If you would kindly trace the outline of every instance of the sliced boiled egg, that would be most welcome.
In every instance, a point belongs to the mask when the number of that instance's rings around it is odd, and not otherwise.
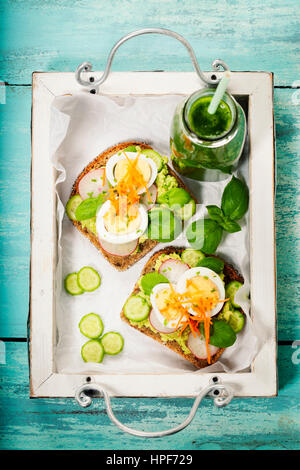
[[[186,298],[189,313],[193,315],[197,315],[197,311],[192,307],[197,305],[197,297],[209,300],[212,307],[207,313],[211,317],[217,314],[222,308],[225,298],[225,292],[224,285],[220,277],[211,269],[204,267],[195,267],[184,272],[179,279],[177,283],[176,290]]]
[[[186,318],[184,317],[179,321],[181,313],[177,308],[173,306],[171,301],[173,292],[170,286],[165,283],[161,283],[163,284],[158,284],[154,287],[150,296],[150,301],[154,310],[155,310],[157,320],[161,325],[163,327],[174,328],[174,331],[181,326],[184,322]]]
[[[106,165],[106,175],[107,179],[112,186],[115,186],[121,180],[125,177],[128,171],[130,163],[128,160],[133,161],[137,158],[137,152],[126,152],[126,156],[124,153],[118,154],[113,155],[108,161]],[[142,154],[138,155],[138,161],[136,165],[136,168],[142,175],[148,189],[152,184],[153,184],[157,176],[157,166],[153,160],[149,157]],[[140,188],[137,188],[139,194],[145,193],[145,187],[141,186]]]
[[[116,244],[123,244],[138,239],[144,233],[147,228],[148,222],[148,217],[146,209],[142,204],[138,204],[130,208],[128,212],[123,215],[117,214],[109,199],[101,207],[96,216],[96,228],[99,239],[105,241]]]

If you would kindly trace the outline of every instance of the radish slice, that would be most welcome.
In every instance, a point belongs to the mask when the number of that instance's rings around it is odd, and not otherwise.
[[[111,255],[123,257],[128,256],[133,253],[136,249],[138,244],[138,240],[134,240],[130,242],[123,244],[115,244],[102,240],[99,239],[99,242],[103,250],[107,253]]]
[[[157,197],[158,190],[155,184],[154,184],[148,189],[151,200],[150,202],[147,192],[142,195],[140,199],[140,203],[141,203],[146,207],[147,211],[148,211],[154,207]]]
[[[188,337],[187,346],[194,356],[195,356],[199,359],[207,359],[207,352],[206,343],[204,338],[202,335],[201,337],[197,335],[195,337],[191,332]],[[215,355],[219,349],[218,347],[209,344],[209,349],[211,357]]]
[[[162,263],[159,269],[159,273],[164,275],[171,283],[176,283],[178,280],[183,274],[183,273],[189,269],[189,266],[179,260],[178,260],[170,258],[168,259]]]
[[[108,189],[108,185],[105,181],[105,167],[99,169],[93,170],[89,172],[80,180],[79,185],[79,193],[82,199],[86,199],[90,197],[97,197],[99,194]]]
[[[176,329],[174,328],[167,327],[162,324],[157,317],[156,313],[154,309],[152,309],[149,316],[149,320],[152,327],[159,332],[164,334],[168,334],[172,333],[176,331]]]

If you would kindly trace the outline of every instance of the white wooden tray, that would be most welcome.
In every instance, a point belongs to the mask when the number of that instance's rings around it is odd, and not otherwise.
[[[50,107],[55,96],[77,92],[83,89],[76,81],[73,73],[33,73],[32,134],[32,205],[31,228],[31,281],[30,306],[30,397],[74,397],[77,388],[90,381],[104,387],[113,396],[151,396],[167,397],[176,396],[196,396],[216,374],[207,373],[197,374],[184,372],[184,381],[181,374],[95,374],[91,377],[84,374],[57,374],[54,359],[54,351],[56,339],[54,289],[57,241],[56,218],[55,176],[49,154]],[[259,72],[232,72],[229,90],[232,94],[248,97],[248,127],[250,142],[249,168],[250,174],[250,232],[251,286],[251,313],[255,329],[263,329],[266,340],[252,364],[250,372],[234,373],[218,373],[218,377],[225,383],[231,385],[235,396],[272,396],[277,395],[275,283],[274,201],[275,156],[273,110],[273,77],[271,73]],[[161,72],[115,72],[101,87],[101,93],[109,95],[147,95],[190,94],[203,86],[195,73]],[[87,78],[92,75],[99,76],[101,72],[86,73]]]

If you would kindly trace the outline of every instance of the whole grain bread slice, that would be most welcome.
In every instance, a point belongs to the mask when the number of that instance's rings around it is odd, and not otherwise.
[[[121,315],[122,320],[129,324],[132,327],[144,334],[152,338],[180,355],[199,369],[206,367],[215,363],[220,357],[224,351],[224,348],[220,348],[215,355],[211,357],[211,364],[208,364],[207,359],[199,359],[192,354],[186,354],[175,340],[164,342],[163,341],[159,333],[145,326],[139,327],[130,323],[130,321],[125,317],[123,309]],[[176,253],[180,255],[185,248],[175,247],[170,246],[156,252],[148,261],[144,267],[141,276],[151,272],[155,272],[155,267],[157,259],[163,254]],[[224,279],[225,285],[231,281],[238,281],[242,283],[244,282],[243,277],[237,272],[233,266],[226,262],[224,262]],[[136,294],[140,291],[140,288],[137,280],[131,295]]]
[[[128,256],[122,257],[110,254],[103,250],[96,235],[85,227],[83,227],[80,221],[72,221],[75,227],[94,244],[97,249],[102,252],[103,256],[119,271],[124,271],[134,264],[143,257],[156,246],[158,242],[148,239],[139,244],[139,250]],[[90,171],[105,166],[110,157],[129,146],[139,146],[143,149],[152,149],[152,147],[144,142],[136,141],[127,141],[114,146],[106,150],[100,154],[84,168],[74,183],[70,197],[79,194],[79,181]],[[170,175],[176,178],[179,187],[184,188],[191,196],[197,204],[197,200],[178,176],[168,164],[168,171]]]

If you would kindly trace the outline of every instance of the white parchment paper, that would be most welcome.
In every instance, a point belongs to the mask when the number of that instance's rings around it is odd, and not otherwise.
[[[258,339],[254,333],[249,314],[249,304],[247,297],[249,284],[248,216],[241,221],[242,231],[234,234],[224,235],[217,254],[235,266],[244,277],[245,285],[239,292],[239,302],[247,315],[246,326],[233,346],[227,349],[216,364],[197,372],[193,365],[165,347],[132,328],[120,320],[120,312],[147,260],[152,256],[153,252],[148,254],[131,268],[124,272],[119,272],[109,264],[97,249],[73,226],[64,212],[64,207],[69,197],[73,183],[86,164],[107,148],[120,142],[134,139],[145,141],[163,154],[170,155],[169,144],[169,131],[171,121],[176,105],[184,96],[174,95],[154,97],[109,97],[82,93],[71,96],[56,97],[53,103],[52,110],[50,142],[51,159],[58,172],[56,187],[58,198],[58,260],[56,276],[56,324],[57,328],[56,367],[59,373],[103,372],[110,373],[132,373],[136,372],[151,373],[196,371],[193,373],[202,373],[208,371],[242,371],[249,367],[258,349]],[[87,339],[81,335],[78,326],[81,317],[92,312],[99,314],[104,321],[104,332],[117,331],[121,333],[125,340],[124,350],[117,356],[106,356],[101,364],[85,364],[81,357],[81,347]],[[102,280],[100,288],[94,292],[72,297],[63,290],[63,279],[68,273],[79,270],[82,266],[92,266],[100,273]],[[220,205],[221,195],[228,180],[215,183],[201,183],[190,180],[185,181],[201,203],[193,220],[206,213],[205,206],[209,204]],[[248,162],[245,156],[240,163],[238,172],[248,182]],[[183,235],[171,244],[179,246],[188,246]],[[155,250],[161,249],[165,245],[160,243]]]

